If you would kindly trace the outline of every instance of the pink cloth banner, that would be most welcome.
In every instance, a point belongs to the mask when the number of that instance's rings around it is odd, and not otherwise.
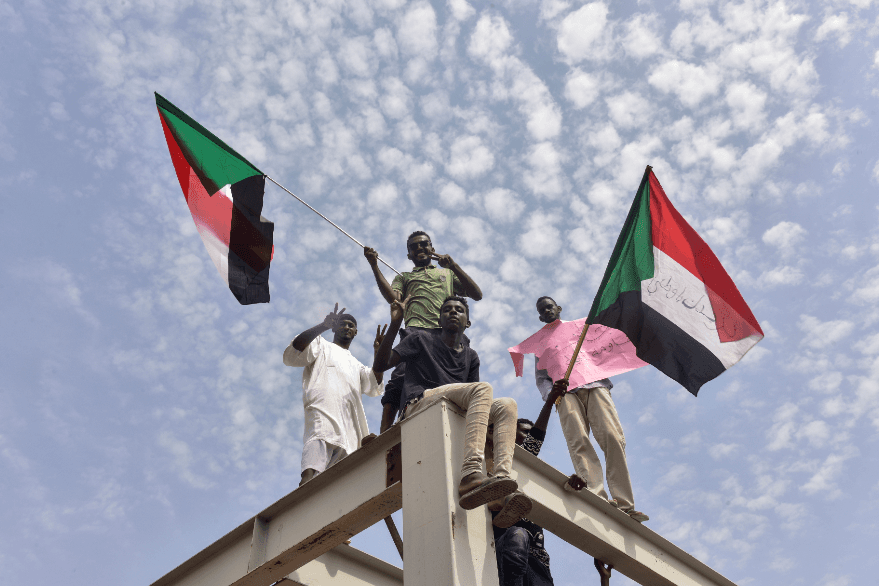
[[[598,324],[592,324],[589,329],[569,380],[569,389],[572,390],[582,385],[636,369],[648,365],[636,356],[636,348],[623,332]],[[509,349],[517,377],[523,375],[524,354],[536,354],[538,369],[546,369],[550,377],[555,381],[562,379],[567,370],[586,320],[584,318],[569,322],[558,320],[546,325],[540,330],[518,345]]]

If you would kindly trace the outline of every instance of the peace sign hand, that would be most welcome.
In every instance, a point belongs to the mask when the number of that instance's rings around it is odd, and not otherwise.
[[[329,329],[334,329],[338,323],[342,314],[344,314],[346,308],[343,307],[341,311],[339,311],[339,306],[338,301],[335,305],[334,310],[325,317],[323,321],[323,325]]]
[[[376,336],[373,345],[374,349],[374,353],[378,351],[379,347],[381,344],[387,331],[388,326],[389,325],[385,324],[383,330],[380,325],[377,327]]]

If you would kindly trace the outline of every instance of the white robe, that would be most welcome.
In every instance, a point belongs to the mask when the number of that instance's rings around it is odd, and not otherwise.
[[[359,448],[362,438],[369,434],[368,426],[360,395],[379,396],[383,391],[383,385],[377,382],[372,369],[363,365],[348,351],[318,335],[302,353],[295,349],[291,343],[284,351],[283,360],[285,365],[303,368],[303,402],[305,411],[303,445],[310,440],[318,439],[343,448],[349,454]]]

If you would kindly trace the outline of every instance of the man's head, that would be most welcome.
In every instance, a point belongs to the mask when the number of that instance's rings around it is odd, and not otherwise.
[[[457,332],[462,332],[471,325],[469,319],[469,307],[465,298],[458,296],[449,296],[443,303],[440,309],[440,327],[445,330],[450,329]]]
[[[420,231],[415,231],[407,239],[407,256],[413,263],[417,267],[428,266],[431,262],[431,256],[434,252],[430,237],[426,232]]]
[[[533,422],[528,419],[524,418],[517,419],[517,426],[515,442],[518,445],[522,445],[525,438],[530,432],[533,427]]]
[[[551,297],[543,296],[538,299],[536,305],[540,321],[547,323],[551,323],[559,319],[562,309]]]
[[[350,343],[357,334],[357,323],[355,318],[349,314],[340,314],[332,331],[334,335],[334,343],[345,342]]]

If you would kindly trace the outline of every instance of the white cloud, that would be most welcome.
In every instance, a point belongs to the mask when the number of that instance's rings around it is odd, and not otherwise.
[[[412,93],[406,85],[398,78],[391,77],[383,80],[382,85],[386,93],[378,100],[385,115],[393,119],[401,119],[408,115],[409,111]]]
[[[435,58],[437,51],[437,41],[436,37],[437,25],[436,13],[430,3],[422,0],[411,5],[405,14],[400,20],[397,32],[397,39],[401,50],[404,54],[429,60]]]
[[[663,28],[656,13],[646,14],[640,13],[628,19],[625,25],[625,35],[622,45],[627,54],[637,59],[642,59],[663,51],[661,35],[657,35],[657,31]]]
[[[709,447],[708,452],[711,457],[716,460],[722,459],[736,452],[741,446],[738,444],[722,444],[716,444]]]
[[[395,184],[388,182],[384,182],[370,189],[367,199],[370,205],[380,209],[390,209],[393,204],[397,201],[399,194],[398,190]]]
[[[851,26],[849,22],[847,13],[843,12],[835,15],[828,14],[816,31],[815,36],[815,40],[820,42],[825,40],[831,36],[836,36],[839,47],[843,47],[849,43],[851,39]]]
[[[526,158],[530,169],[524,172],[523,180],[533,193],[553,198],[561,194],[564,189],[564,182],[561,165],[561,155],[551,142],[544,142],[533,146]]]
[[[873,181],[879,183],[879,161],[877,161],[873,168],[872,173],[872,177]],[[877,55],[879,55],[879,52],[877,52]]]
[[[526,126],[533,138],[538,141],[552,138],[558,135],[561,129],[561,112],[543,81],[523,62],[517,57],[507,54],[512,42],[512,36],[505,20],[499,17],[492,17],[486,14],[481,17],[475,28],[468,47],[470,54],[478,61],[484,62],[492,68],[495,78],[491,94],[492,98],[498,100],[511,99],[518,103],[519,112],[527,119]]]
[[[511,46],[513,39],[506,22],[503,18],[488,15],[484,14],[477,23],[471,36],[468,46],[469,53],[474,57],[489,62],[496,61],[504,56]]]
[[[525,204],[517,194],[507,189],[500,188],[496,188],[486,193],[483,197],[484,207],[491,218],[495,221],[503,223],[508,223],[518,218],[525,209]]]
[[[806,314],[802,314],[797,324],[800,330],[806,334],[802,342],[807,347],[817,350],[828,348],[836,344],[853,332],[855,327],[855,323],[845,320],[835,320],[823,322],[817,318]]]
[[[449,6],[455,19],[463,21],[471,17],[475,12],[474,8],[465,0],[449,0]]]
[[[727,89],[726,101],[732,112],[732,122],[735,127],[747,130],[756,131],[762,128],[765,123],[766,113],[764,109],[767,99],[767,94],[751,82],[737,82],[729,85]]]
[[[471,135],[457,138],[451,145],[449,162],[446,167],[448,173],[457,179],[466,179],[478,177],[484,174],[494,166],[495,159],[492,153],[482,142],[480,137]]]
[[[716,66],[710,63],[705,67],[676,60],[672,60],[664,63],[655,68],[648,78],[649,83],[664,93],[673,93],[686,106],[692,108],[696,106],[706,97],[715,95],[719,90],[722,78]]]
[[[449,209],[458,209],[466,203],[466,191],[455,183],[450,181],[443,185],[439,193],[441,205]]]
[[[599,83],[596,77],[575,67],[569,72],[565,87],[565,97],[573,104],[576,109],[581,109],[593,103],[598,96],[600,91]]]
[[[782,221],[766,231],[762,237],[763,242],[779,249],[783,256],[788,256],[797,252],[797,247],[805,238],[807,231],[800,225],[794,222]]]
[[[553,256],[559,251],[561,244],[561,234],[555,226],[554,219],[543,213],[537,212],[526,219],[526,230],[519,238],[519,248],[527,258],[545,258]]]
[[[653,107],[645,98],[638,94],[630,91],[627,91],[618,95],[606,98],[607,107],[611,118],[617,127],[626,129],[644,125],[645,121],[649,119]]]
[[[608,8],[604,3],[594,2],[585,5],[566,16],[559,26],[557,44],[559,51],[572,63],[577,63],[585,59],[594,59],[604,57],[608,50],[605,46],[607,33],[605,29],[607,22]]]
[[[796,285],[803,281],[804,275],[800,269],[789,266],[782,266],[763,272],[760,276],[758,280],[761,286],[765,288],[773,288],[778,286],[791,285]]]

